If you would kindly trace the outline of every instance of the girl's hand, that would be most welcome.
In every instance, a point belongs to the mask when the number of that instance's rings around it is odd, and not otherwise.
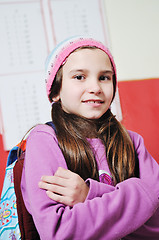
[[[39,187],[46,190],[48,197],[55,201],[72,207],[73,206],[77,203],[82,202],[84,202],[87,196],[89,189],[89,188],[83,179],[77,174],[69,170],[59,167],[54,176],[44,176],[42,177],[40,182],[39,183]]]

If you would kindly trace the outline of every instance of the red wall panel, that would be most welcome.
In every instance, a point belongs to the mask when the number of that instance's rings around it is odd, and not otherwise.
[[[0,194],[1,194],[3,182],[5,173],[6,162],[7,160],[8,152],[4,151],[2,139],[2,137],[0,134]]]
[[[120,98],[123,117],[123,123],[126,127],[126,128],[137,132],[143,136],[147,149],[156,160],[159,164],[159,79],[149,79],[147,80],[140,80],[119,82],[119,92]]]

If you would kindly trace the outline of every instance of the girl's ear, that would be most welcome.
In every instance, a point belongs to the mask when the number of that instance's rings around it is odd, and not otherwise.
[[[59,101],[60,97],[58,94],[57,96],[52,98],[52,101],[55,102]]]

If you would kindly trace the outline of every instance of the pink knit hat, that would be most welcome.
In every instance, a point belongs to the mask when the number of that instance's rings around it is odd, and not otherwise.
[[[98,48],[102,50],[108,55],[113,67],[115,77],[115,81],[117,81],[116,71],[116,67],[112,56],[108,48],[102,44],[102,43],[91,38],[78,37],[75,37],[67,39],[66,40],[58,44],[50,54],[47,59],[45,66],[46,72],[46,80],[45,78],[46,83],[46,87],[48,98],[50,93],[51,87],[57,72],[60,67],[65,61],[68,56],[75,50],[81,47],[86,46],[93,46]]]

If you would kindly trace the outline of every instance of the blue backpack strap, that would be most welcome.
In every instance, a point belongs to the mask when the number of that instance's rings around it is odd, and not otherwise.
[[[14,162],[15,162],[16,159],[17,161],[17,156],[18,146],[16,146],[12,148],[9,153],[7,160],[7,167]]]
[[[56,128],[53,122],[51,120],[50,122],[46,122],[46,124],[53,128],[56,134]]]

